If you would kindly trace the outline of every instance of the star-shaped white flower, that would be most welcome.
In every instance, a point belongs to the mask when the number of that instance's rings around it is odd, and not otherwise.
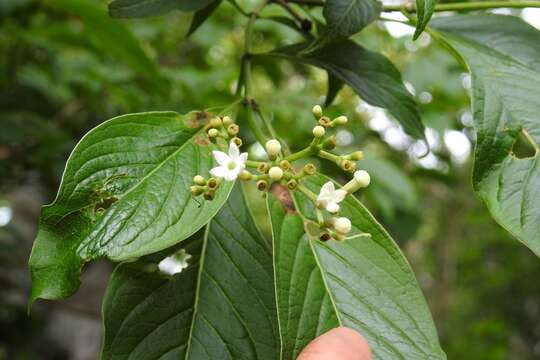
[[[229,153],[227,154],[221,151],[211,151],[218,165],[210,170],[210,174],[215,177],[224,179],[228,181],[234,181],[238,176],[245,168],[245,164],[248,157],[248,153],[242,153],[241,155],[238,146],[233,142],[231,142],[229,148]]]
[[[346,197],[347,193],[345,190],[341,189],[336,190],[333,182],[329,181],[322,186],[319,194],[317,198],[317,206],[321,208],[325,208],[328,212],[333,213],[337,213],[340,208],[338,204]]]

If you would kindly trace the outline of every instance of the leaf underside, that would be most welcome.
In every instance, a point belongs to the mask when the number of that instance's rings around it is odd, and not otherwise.
[[[351,40],[342,38],[307,53],[302,52],[310,47],[310,43],[303,43],[283,47],[275,50],[267,55],[285,58],[293,61],[311,65],[324,69],[331,75],[352,87],[359,96],[368,103],[375,106],[386,108],[402,125],[404,129],[409,135],[420,139],[424,138],[424,127],[421,121],[417,105],[403,84],[400,73],[388,59],[380,54],[366,50]]]
[[[540,257],[540,167],[538,159],[538,145],[540,141],[540,38],[540,32],[517,17],[484,14],[440,18],[433,21],[432,26],[440,31],[444,38],[465,60],[472,74],[472,107],[477,138],[473,176],[473,184],[476,191],[487,206],[495,220]],[[513,151],[513,147],[521,132],[528,136],[535,151],[534,156],[519,158]]]
[[[57,197],[53,203],[42,208],[38,233],[30,259],[32,282],[31,302],[37,298],[53,299],[67,297],[78,288],[81,267],[86,262],[104,256],[114,260],[123,260],[135,258],[167,248],[188,237],[206,224],[225,202],[233,184],[227,181],[217,190],[215,199],[200,204],[192,198],[189,188],[194,175],[208,172],[214,163],[210,152],[216,146],[209,143],[201,127],[208,121],[209,114],[200,112],[182,115],[172,112],[150,112],[117,117],[103,123],[87,134],[74,149],[68,160]]]
[[[381,2],[375,0],[327,0],[322,11],[326,21],[325,36],[337,37],[341,36],[348,37],[358,32],[378,18],[382,8]]]
[[[155,265],[149,266],[145,258],[133,263],[121,264],[113,274],[103,303],[105,336],[102,359],[219,359],[278,359],[279,337],[277,326],[271,250],[269,242],[260,235],[238,186],[225,205],[211,222],[205,232],[201,232],[186,241],[186,251],[193,256],[189,267],[169,278],[156,271],[144,272],[147,268],[155,269]]]

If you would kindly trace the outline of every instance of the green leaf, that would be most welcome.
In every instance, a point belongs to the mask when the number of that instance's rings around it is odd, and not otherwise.
[[[66,297],[75,292],[79,285],[79,276],[82,265],[86,262],[104,256],[114,260],[126,260],[159,251],[187,238],[207,223],[217,212],[226,200],[232,187],[232,182],[225,182],[219,188],[213,201],[198,202],[193,199],[189,188],[195,174],[206,174],[213,165],[211,151],[216,146],[209,143],[202,127],[208,121],[209,113],[191,113],[183,116],[173,112],[150,112],[117,117],[103,123],[85,135],[73,151],[67,163],[58,195],[51,205],[43,207],[40,218],[39,230],[30,259],[32,283],[31,302],[37,298],[53,299]]]
[[[351,219],[354,233],[369,233],[371,236],[359,235],[344,241],[331,240],[324,243],[313,237],[309,242],[313,254],[321,271],[329,295],[333,303],[339,324],[358,330],[365,336],[376,359],[445,359],[446,357],[440,347],[435,327],[422,293],[410,267],[400,250],[390,236],[356,198],[349,196],[341,203],[340,215]],[[314,205],[306,196],[296,192],[294,197],[299,213],[307,220],[315,221]],[[312,191],[318,193],[320,188],[328,179],[322,176],[313,176],[302,182]]]
[[[101,46],[105,52],[114,56],[126,63],[143,76],[154,80],[159,77],[157,68],[153,61],[148,57],[130,30],[123,24],[109,18],[105,10],[101,4],[92,0],[46,0],[47,4],[76,16],[80,17],[86,27],[85,35],[97,41]]]
[[[277,49],[265,55],[287,58],[292,61],[313,65],[325,69],[332,75],[349,85],[369,104],[385,108],[402,124],[405,131],[410,135],[416,138],[424,138],[424,127],[421,121],[417,105],[403,84],[400,73],[388,59],[382,55],[366,50],[351,40],[345,39],[339,39],[307,53],[303,50],[309,49],[310,43],[304,43],[287,46]]]
[[[189,241],[186,251],[194,257],[188,268],[168,278],[158,272],[147,273],[143,270],[154,267],[141,260],[134,264],[127,263],[120,265],[111,278],[103,306],[104,310],[105,337],[102,359],[228,359],[261,359],[276,360],[279,350],[279,336],[277,326],[271,250],[269,242],[259,234],[240,189],[236,188],[226,204],[211,222],[205,234]]]
[[[378,18],[382,8],[381,2],[374,0],[327,0],[323,9],[323,14],[326,20],[325,34],[332,36],[341,36],[348,37],[358,32],[365,27]]]
[[[325,102],[325,106],[330,106],[335,99],[340,90],[344,87],[344,82],[340,79],[328,72],[328,88],[326,97]]]
[[[195,12],[194,16],[191,23],[188,31],[187,36],[189,36],[195,32],[213,13],[219,6],[221,4],[221,0],[217,0],[209,4],[205,7]]]
[[[109,13],[111,17],[124,18],[138,18],[162,15],[174,10],[178,10],[186,12],[198,11],[204,8],[216,0],[114,0],[109,5]]]
[[[538,159],[538,145],[540,141],[540,53],[540,32],[516,17],[483,14],[451,17],[438,19],[432,25],[441,32],[444,39],[461,55],[468,65],[472,74],[472,105],[477,137],[473,178],[474,188],[485,203],[496,221],[532,250],[535,254],[540,255],[540,167]],[[520,134],[528,137],[534,152],[533,156],[520,158],[513,152],[513,146]]]
[[[416,40],[424,30],[431,18],[433,14],[436,4],[436,0],[416,0],[416,27],[413,39]]]
[[[339,325],[329,296],[326,291],[320,270],[311,251],[308,238],[304,229],[304,219],[292,209],[287,210],[272,194],[268,194],[268,207],[271,220],[273,239],[276,293],[279,323],[282,342],[281,351],[281,359],[295,360],[301,351],[313,338]],[[282,190],[288,195],[287,190]]]

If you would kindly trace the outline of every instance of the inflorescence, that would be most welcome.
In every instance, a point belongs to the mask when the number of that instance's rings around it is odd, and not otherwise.
[[[213,200],[216,191],[223,181],[234,181],[238,179],[245,181],[254,181],[259,191],[266,193],[274,183],[285,185],[290,191],[299,191],[314,203],[318,224],[320,228],[319,238],[324,241],[331,239],[343,240],[352,232],[352,225],[350,219],[339,215],[340,204],[348,195],[368,186],[370,182],[370,174],[364,170],[357,170],[356,162],[363,159],[363,151],[357,151],[344,155],[338,155],[331,152],[336,146],[336,135],[327,135],[330,129],[346,124],[348,120],[346,116],[342,116],[332,119],[324,115],[321,106],[317,105],[311,110],[317,122],[312,131],[313,139],[306,148],[290,155],[284,156],[281,144],[277,139],[268,140],[265,145],[268,161],[252,161],[248,159],[248,152],[241,153],[242,140],[238,137],[239,127],[229,116],[212,118],[205,128],[208,138],[224,150],[228,146],[227,152],[215,150],[212,154],[217,164],[210,172],[211,177],[207,179],[200,175],[194,177],[191,192],[194,197],[202,195],[205,200]],[[339,188],[331,181],[326,182],[320,189],[318,194],[314,193],[301,183],[303,178],[316,174],[317,170],[315,164],[309,163],[300,168],[294,166],[295,161],[313,156],[332,161],[345,171],[353,173],[353,178],[343,186]],[[255,170],[250,172],[247,168]]]

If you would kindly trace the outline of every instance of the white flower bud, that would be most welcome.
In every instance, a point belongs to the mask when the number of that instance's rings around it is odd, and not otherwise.
[[[272,140],[267,141],[265,146],[269,157],[272,157],[270,158],[277,156],[281,151],[281,145],[279,141],[275,139],[270,139]]]
[[[320,138],[325,135],[325,130],[323,126],[318,125],[313,128],[313,136],[316,138]]]
[[[219,131],[217,129],[213,128],[212,128],[208,130],[208,136],[212,138],[213,138],[219,135]]]
[[[312,112],[313,114],[316,118],[320,118],[323,114],[323,111],[320,105],[316,105],[312,108]]]
[[[370,183],[370,176],[368,172],[364,170],[359,170],[354,173],[354,179],[358,186],[362,188],[363,188],[367,187]]]
[[[268,174],[271,180],[272,179],[274,181],[278,181],[282,179],[283,175],[283,171],[280,167],[276,166],[270,168]]]
[[[334,123],[337,125],[343,125],[347,123],[348,122],[348,118],[345,116],[340,116],[334,119]]]
[[[352,226],[351,222],[348,218],[344,217],[340,217],[338,218],[334,218],[333,221],[333,226],[336,231],[340,234],[344,235],[350,233]]]

